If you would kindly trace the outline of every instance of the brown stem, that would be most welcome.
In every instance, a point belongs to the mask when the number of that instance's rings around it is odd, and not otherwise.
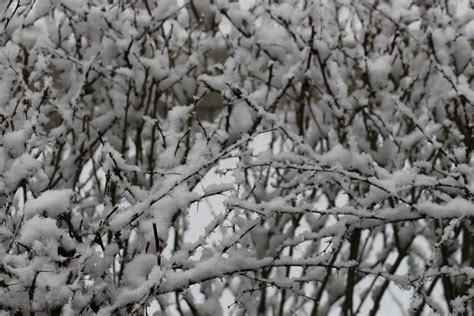
[[[161,263],[160,246],[159,240],[156,223],[154,223],[152,224],[153,228],[155,243],[157,259],[157,263],[161,268]]]

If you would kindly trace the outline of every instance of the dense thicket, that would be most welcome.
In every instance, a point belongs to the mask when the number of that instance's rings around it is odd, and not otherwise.
[[[17,314],[43,314],[178,313],[183,315],[258,314],[279,315],[376,314],[387,304],[411,313],[468,314],[473,312],[474,244],[473,74],[474,11],[472,1],[390,1],[372,0],[256,1],[246,6],[230,1],[204,0],[119,0],[10,0],[0,4],[0,310]],[[213,214],[200,237],[190,237],[204,209]]]

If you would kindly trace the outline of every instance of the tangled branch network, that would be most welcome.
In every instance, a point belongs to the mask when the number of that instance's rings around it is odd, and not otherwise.
[[[213,0],[12,0],[0,2],[0,310],[6,315],[149,315],[372,315],[407,314],[471,315],[474,311],[474,157],[474,10],[472,1],[408,0],[265,0],[249,1]]]

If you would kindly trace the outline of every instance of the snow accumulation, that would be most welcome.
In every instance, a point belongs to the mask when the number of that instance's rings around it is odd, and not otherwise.
[[[27,218],[44,213],[48,214],[48,216],[54,218],[60,215],[60,214],[69,210],[70,202],[72,195],[72,190],[68,189],[61,190],[51,190],[43,192],[38,198],[30,199],[26,202],[24,208],[24,212]]]
[[[0,314],[109,315],[121,314],[206,315],[307,315],[472,314],[474,187],[474,62],[474,10],[472,1],[370,1],[358,0],[268,1],[194,0],[134,1],[14,0],[0,2],[0,245]]]

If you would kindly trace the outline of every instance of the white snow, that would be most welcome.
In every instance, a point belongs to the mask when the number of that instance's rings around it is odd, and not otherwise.
[[[34,216],[26,221],[25,224],[23,224],[19,241],[26,245],[32,245],[36,241],[41,241],[46,244],[49,240],[57,240],[63,235],[63,231],[56,226],[56,221],[50,218],[43,218],[38,216]]]
[[[24,211],[27,218],[30,218],[43,212],[47,213],[50,217],[54,218],[63,213],[68,211],[72,194],[72,189],[63,189],[61,190],[49,190],[44,192],[37,198],[28,200],[25,204]]]
[[[464,199],[460,197],[451,200],[444,204],[440,204],[431,202],[424,202],[417,205],[417,209],[418,209],[423,213],[431,217],[436,218],[454,218],[467,217],[474,216],[474,204],[470,201]]]

